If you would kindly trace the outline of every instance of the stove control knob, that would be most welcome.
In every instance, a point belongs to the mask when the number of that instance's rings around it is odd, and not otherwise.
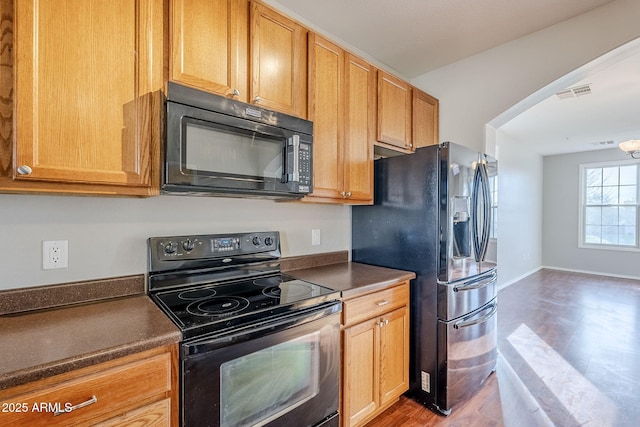
[[[185,251],[190,251],[194,249],[194,242],[190,239],[188,239],[184,241],[182,246]]]
[[[260,244],[262,243],[260,237],[257,236],[252,239],[252,243],[256,246],[262,245]]]
[[[273,239],[270,237],[266,237],[264,241],[265,245],[267,246],[271,246],[273,243]]]
[[[164,246],[164,250],[166,254],[172,254],[176,252],[177,248],[177,244],[171,241],[170,241]]]

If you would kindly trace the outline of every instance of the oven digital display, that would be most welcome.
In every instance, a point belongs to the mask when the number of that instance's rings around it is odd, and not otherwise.
[[[240,248],[240,239],[238,238],[228,237],[230,238],[216,238],[211,240],[211,251],[214,252],[232,251]]]

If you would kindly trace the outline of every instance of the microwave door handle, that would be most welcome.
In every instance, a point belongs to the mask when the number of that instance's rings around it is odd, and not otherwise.
[[[299,135],[294,135],[289,137],[287,143],[288,147],[292,147],[292,159],[293,161],[290,169],[288,164],[287,166],[288,171],[287,178],[287,182],[299,182],[299,166],[300,144],[300,139]]]

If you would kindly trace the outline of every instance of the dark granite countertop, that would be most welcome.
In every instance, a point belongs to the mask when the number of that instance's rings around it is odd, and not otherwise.
[[[0,390],[66,372],[167,344],[176,343],[181,340],[181,333],[165,314],[143,293],[51,309],[0,315]]]
[[[0,389],[5,389],[167,344],[178,343],[181,339],[181,332],[162,311],[144,293],[144,276],[139,275],[110,279],[4,291],[0,293],[3,302],[0,306]],[[343,298],[370,293],[415,277],[415,273],[405,271],[349,262],[347,251],[319,255],[290,258],[283,263],[283,271],[292,276],[328,287],[341,292]],[[63,307],[54,306],[62,300]]]
[[[332,264],[288,271],[286,273],[294,277],[312,282],[341,292],[343,298],[348,298],[362,294],[370,293],[401,282],[415,278],[415,273],[407,271],[393,269],[352,262],[342,262],[340,263]]]

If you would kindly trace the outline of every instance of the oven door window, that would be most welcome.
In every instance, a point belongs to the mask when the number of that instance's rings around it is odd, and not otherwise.
[[[283,154],[283,138],[262,134],[252,131],[208,122],[187,117],[182,121],[184,134],[182,152],[182,164],[183,172],[190,174],[194,173],[215,176],[219,175],[224,177],[235,176],[246,178],[250,177],[260,180],[280,180],[282,176]]]
[[[310,400],[318,394],[320,368],[319,363],[320,334],[317,332],[312,334],[249,354],[222,364],[220,368],[221,403],[220,410],[221,426],[230,427],[252,425],[261,426]]]
[[[184,427],[215,426],[264,426],[269,427],[314,425],[338,411],[340,359],[340,312],[316,318],[318,313],[311,312],[303,316],[276,321],[241,332],[230,332],[228,336],[216,336],[191,343],[183,343],[182,376],[182,416]]]

